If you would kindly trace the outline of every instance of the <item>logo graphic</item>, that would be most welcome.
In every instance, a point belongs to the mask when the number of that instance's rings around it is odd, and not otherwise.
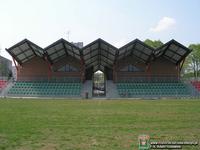
[[[139,135],[138,138],[139,146],[139,150],[150,150],[150,146],[151,148],[150,143],[150,136],[148,135]]]

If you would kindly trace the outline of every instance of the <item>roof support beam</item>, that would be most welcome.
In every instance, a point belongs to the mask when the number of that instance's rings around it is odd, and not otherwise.
[[[34,54],[36,57],[37,55],[34,50],[30,45],[31,44],[27,42],[28,45]]]
[[[179,72],[180,70],[181,72],[184,62],[185,62],[185,58],[184,58],[181,64]]]
[[[47,57],[45,57],[45,60],[48,66],[48,79],[50,79],[52,75],[52,66],[49,62]]]
[[[66,56],[69,55],[67,51],[67,48],[66,48],[64,43],[62,41],[63,46],[65,50]]]
[[[16,70],[18,71],[19,69],[16,62],[14,58],[12,57]]]

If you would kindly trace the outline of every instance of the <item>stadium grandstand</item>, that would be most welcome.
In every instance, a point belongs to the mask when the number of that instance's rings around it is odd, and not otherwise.
[[[177,98],[188,97],[196,95],[200,89],[199,82],[186,83],[181,80],[181,72],[185,59],[191,50],[174,40],[170,41],[158,48],[154,49],[138,39],[136,39],[120,48],[118,48],[101,39],[98,39],[85,46],[78,47],[78,46],[63,39],[58,40],[45,48],[43,48],[26,39],[5,50],[12,56],[16,68],[17,76],[16,80],[12,82],[5,92],[7,96],[14,97],[57,97],[90,98],[94,97],[115,98],[157,98],[168,97]]]

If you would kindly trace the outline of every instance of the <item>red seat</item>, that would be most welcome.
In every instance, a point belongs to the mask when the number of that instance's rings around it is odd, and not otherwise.
[[[199,92],[200,90],[200,81],[191,81],[191,83]]]
[[[5,80],[0,80],[0,89],[4,88],[7,84],[7,81]]]

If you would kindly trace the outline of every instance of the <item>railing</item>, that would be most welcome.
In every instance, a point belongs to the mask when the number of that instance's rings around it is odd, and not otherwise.
[[[117,82],[179,82],[180,80],[177,76],[173,75],[154,75],[148,76],[150,75],[135,75],[137,76],[133,75],[135,76],[125,76],[119,77],[117,78]]]
[[[49,82],[79,82],[81,81],[80,78],[76,77],[53,77],[49,78],[45,76],[46,77],[42,76],[29,76],[27,77],[21,77],[17,78],[17,81],[39,81],[44,82],[42,81]]]
[[[188,82],[200,81],[200,77],[197,78],[193,77],[181,77],[181,80],[185,82],[190,83]]]
[[[9,77],[1,76],[0,75],[0,80],[5,80],[5,81],[9,80]]]

